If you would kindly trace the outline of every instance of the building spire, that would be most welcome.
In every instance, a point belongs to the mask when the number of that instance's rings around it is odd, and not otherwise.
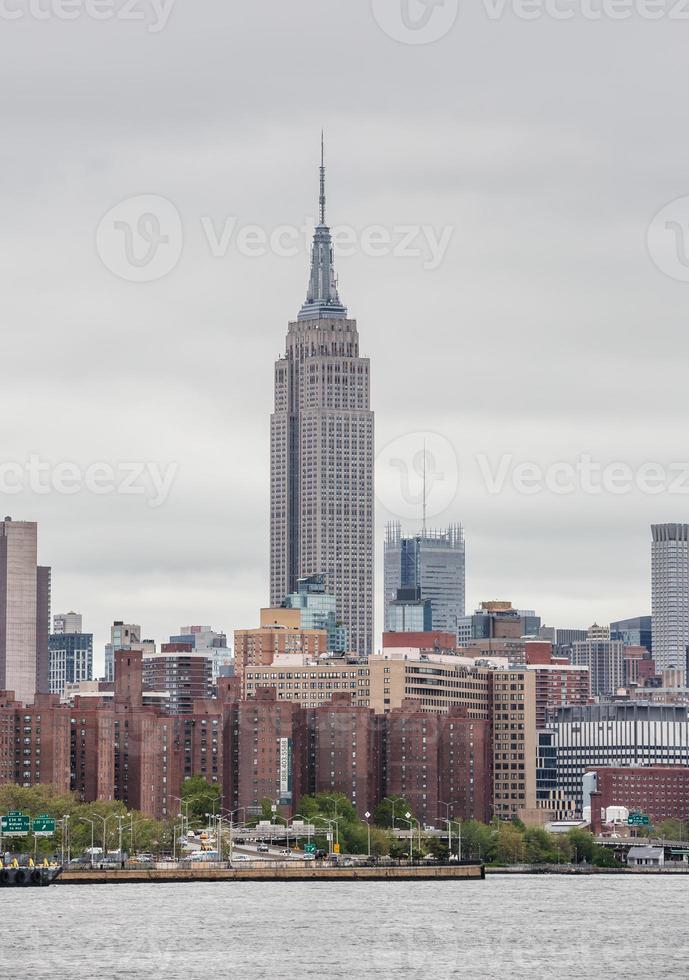
[[[320,179],[320,197],[319,201],[320,221],[320,225],[325,226],[326,222],[326,207],[325,184],[325,173],[324,150],[324,132],[322,129],[321,134],[321,156]]]
[[[324,148],[324,134],[322,130],[321,136],[320,190],[319,201],[319,221],[315,229],[311,257],[311,265],[307,296],[298,316],[299,320],[327,318],[345,319],[347,315],[346,307],[339,300],[337,279],[334,268],[334,255],[330,230],[326,223],[325,163]]]

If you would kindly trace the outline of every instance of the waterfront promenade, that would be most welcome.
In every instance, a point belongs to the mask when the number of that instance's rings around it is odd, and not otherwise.
[[[268,866],[263,867],[177,867],[173,865],[165,868],[85,869],[64,870],[56,883],[61,885],[82,884],[153,883],[231,881],[284,882],[329,881],[337,882],[348,881],[423,881],[427,882],[453,880],[475,881],[485,879],[484,865],[388,866],[330,867],[315,867],[305,864],[297,865]]]

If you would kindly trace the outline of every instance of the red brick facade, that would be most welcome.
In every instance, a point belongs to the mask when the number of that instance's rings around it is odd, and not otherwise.
[[[606,808],[610,806],[623,806],[632,811],[639,811],[649,816],[653,825],[669,819],[689,820],[689,767],[665,766],[631,767],[604,767],[588,770],[597,774],[597,788],[600,795],[600,806]]]
[[[269,800],[285,818],[298,812],[299,798],[306,793],[342,793],[351,800],[360,816],[373,811],[386,795],[404,795],[421,823],[436,824],[444,817],[490,819],[492,798],[490,721],[468,717],[467,708],[456,708],[439,715],[419,710],[417,702],[406,703],[386,715],[376,715],[372,709],[355,705],[349,692],[334,693],[331,701],[313,708],[277,699],[275,688],[259,688],[253,700],[239,700],[237,682],[228,678],[221,683],[218,698],[194,700],[191,712],[173,716],[143,702],[141,651],[117,651],[115,657],[115,686],[113,702],[77,696],[71,708],[59,704],[55,697],[37,696],[37,703],[27,709],[8,696],[0,697],[0,782],[54,784],[59,791],[74,790],[85,801],[121,799],[127,807],[164,820],[175,817],[183,779],[197,774],[222,787],[223,808],[234,811],[256,808]]]

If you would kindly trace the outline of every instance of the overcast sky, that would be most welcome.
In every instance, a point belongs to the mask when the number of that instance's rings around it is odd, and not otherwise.
[[[650,522],[688,519],[689,498],[655,472],[657,492],[593,493],[576,474],[571,494],[554,492],[570,471],[546,469],[556,463],[626,463],[635,482],[644,463],[671,465],[687,459],[688,264],[681,229],[689,217],[680,199],[689,194],[689,140],[686,123],[688,20],[662,19],[592,20],[571,0],[574,18],[523,20],[510,2],[497,19],[480,1],[425,10],[416,0],[329,0],[177,0],[167,19],[149,0],[137,0],[145,20],[129,20],[120,0],[105,20],[74,0],[78,18],[65,21],[50,0],[39,0],[46,19],[38,19],[26,0],[5,0],[0,17],[2,344],[1,462],[22,465],[35,456],[50,491],[5,468],[2,512],[40,523],[40,560],[53,566],[53,611],[79,610],[95,635],[97,660],[113,619],[138,623],[159,642],[183,625],[201,622],[226,631],[255,624],[268,596],[268,456],[273,365],[305,294],[308,256],[302,224],[315,216],[320,128],[326,127],[329,221],[353,241],[337,259],[341,296],[359,323],[362,352],[370,356],[379,459],[377,555],[380,596],[383,524],[398,516],[411,531],[420,526],[413,458],[425,440],[436,461],[429,497],[430,525],[465,524],[468,608],[494,597],[537,610],[547,624],[576,627],[649,612]],[[110,465],[118,481],[129,463],[176,468],[169,495],[94,492],[86,487],[89,466]],[[60,463],[75,464],[77,494],[59,493]],[[544,476],[519,487],[521,463],[540,463]],[[503,487],[489,487],[502,459]]]

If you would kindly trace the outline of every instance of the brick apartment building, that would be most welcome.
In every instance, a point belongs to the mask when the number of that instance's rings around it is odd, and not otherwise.
[[[452,707],[444,714],[432,714],[419,709],[418,702],[408,699],[383,718],[383,749],[386,795],[403,796],[409,803],[417,819],[424,824],[435,825],[447,817],[486,821],[490,819],[492,758],[488,722],[470,718],[466,708],[459,706]]]
[[[589,667],[572,665],[567,660],[553,656],[552,645],[549,641],[525,641],[525,663],[535,675],[536,727],[539,732],[545,728],[550,714],[563,705],[576,704],[586,704],[590,699]]]
[[[40,783],[54,786],[57,792],[67,792],[70,786],[70,716],[68,707],[60,705],[58,695],[36,694],[34,704],[26,706],[15,700],[13,692],[0,692],[0,783],[9,782],[24,786],[32,786]]]
[[[274,688],[258,689],[253,700],[243,700],[230,705],[226,733],[226,749],[229,754],[229,780],[223,788],[224,807],[229,810],[259,806],[265,799],[275,803],[286,816],[296,811],[295,803],[307,788],[307,733],[305,712],[297,703],[277,701]]]
[[[587,771],[587,775],[595,772],[595,785],[600,797],[600,806],[604,808],[611,806],[623,806],[632,811],[639,811],[649,816],[653,825],[670,818],[689,822],[689,767],[670,765],[652,765],[640,767],[598,767]]]
[[[309,792],[341,792],[354,801],[358,813],[372,812],[384,795],[406,795],[420,820],[433,825],[448,815],[486,820],[493,815],[506,818],[535,807],[536,672],[527,666],[510,669],[500,661],[477,664],[464,658],[398,648],[365,661],[311,662],[309,656],[291,654],[292,672],[283,668],[282,657],[267,667],[246,669],[245,685],[252,684],[249,698],[242,699],[242,678],[219,678],[217,698],[194,699],[190,710],[174,715],[147,701],[143,683],[145,652],[132,650],[116,651],[113,697],[75,697],[71,708],[42,697],[28,709],[6,700],[0,706],[0,779],[29,785],[41,781],[76,790],[84,800],[119,799],[132,808],[164,820],[176,815],[183,778],[198,774],[222,786],[225,809],[257,808],[266,800],[276,803],[285,817],[298,811],[299,796]],[[42,746],[51,744],[49,759],[37,760],[31,749],[40,713]],[[23,765],[25,743],[31,764]],[[26,716],[26,733],[17,731]]]
[[[410,700],[415,701],[419,711],[431,714],[445,713],[457,706],[464,708],[471,719],[488,722],[493,750],[492,771],[493,788],[492,813],[507,820],[523,811],[530,812],[536,808],[536,675],[528,666],[508,667],[506,661],[499,658],[477,662],[463,657],[431,654],[421,655],[414,651],[383,650],[383,654],[370,657],[371,705],[378,713],[389,714]]]
[[[307,768],[309,775],[308,791],[312,793],[342,792],[351,800],[359,816],[363,817],[367,811],[372,813],[382,797],[382,743],[379,719],[370,708],[357,707],[351,693],[334,692],[330,703],[306,711],[308,739],[308,753]]]

